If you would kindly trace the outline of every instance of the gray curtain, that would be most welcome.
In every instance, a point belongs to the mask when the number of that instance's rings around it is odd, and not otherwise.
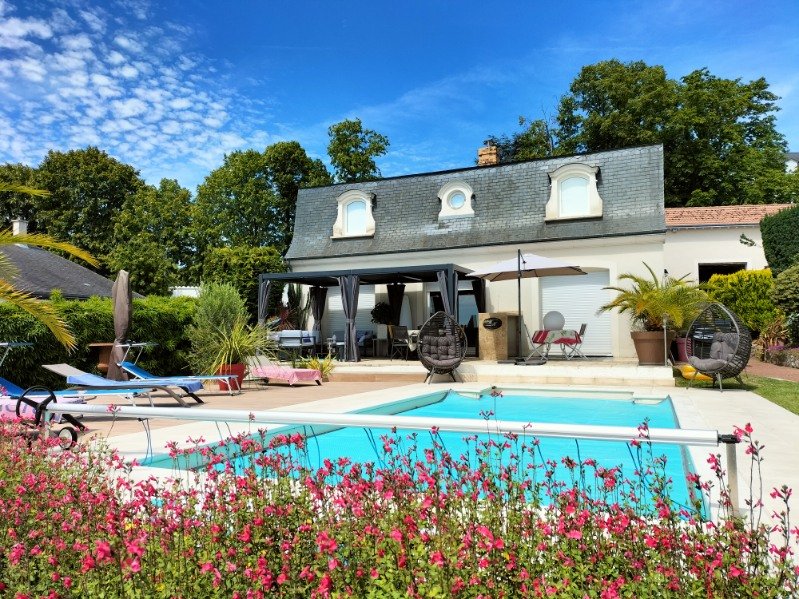
[[[485,279],[473,279],[471,283],[474,295],[476,306],[479,313],[486,313],[485,298]]]
[[[452,306],[450,302],[450,295],[448,289],[446,271],[442,270],[437,272],[437,278],[441,297],[445,313],[448,315],[453,315]]]
[[[387,288],[389,304],[391,309],[391,325],[399,325],[405,288],[405,284],[389,284]]]
[[[356,334],[356,327],[355,320],[359,295],[359,277],[356,275],[346,275],[338,277],[341,293],[342,305],[346,322],[344,344],[344,361],[359,361],[359,355]]]
[[[314,320],[313,331],[320,331],[319,338],[321,340],[321,321],[324,315],[326,298],[328,289],[325,287],[312,287],[310,290],[311,310]]]
[[[268,300],[271,284],[271,280],[262,280],[260,283],[258,293],[258,324],[263,325],[266,320],[268,308]]]

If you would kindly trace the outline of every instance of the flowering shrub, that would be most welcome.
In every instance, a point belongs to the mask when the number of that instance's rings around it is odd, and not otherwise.
[[[480,597],[795,597],[799,575],[790,548],[798,530],[790,528],[787,488],[772,491],[786,506],[773,529],[759,522],[759,500],[749,500],[746,518],[733,516],[719,456],[708,458],[718,480],[711,482],[689,475],[700,506],[717,484],[723,513],[717,522],[709,522],[700,512],[672,504],[659,457],[647,455],[646,425],[630,445],[644,457],[639,479],[628,480],[616,469],[599,468],[590,460],[541,461],[533,443],[507,436],[474,445],[477,467],[470,467],[471,456],[450,457],[441,446],[418,451],[412,437],[388,436],[383,439],[386,467],[340,460],[313,471],[304,467],[304,440],[298,435],[269,442],[241,437],[231,441],[254,457],[246,466],[204,447],[199,439],[191,452],[205,455],[209,465],[190,482],[130,481],[130,469],[111,452],[77,447],[71,452],[58,452],[45,441],[24,442],[9,422],[0,431],[0,593],[19,598],[38,597]],[[758,472],[762,451],[748,427],[736,431]],[[569,475],[555,479],[557,469],[566,469]],[[645,492],[653,501],[640,500]]]

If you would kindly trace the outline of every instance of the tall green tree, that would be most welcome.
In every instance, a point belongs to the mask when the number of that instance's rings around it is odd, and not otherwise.
[[[798,178],[792,178],[784,172],[783,155],[787,148],[784,138],[776,129],[777,96],[768,90],[768,83],[762,78],[748,83],[715,77],[705,69],[699,69],[678,80],[668,78],[663,66],[650,66],[641,61],[623,63],[614,59],[583,67],[560,100],[554,126],[549,121],[520,119],[523,130],[511,135],[490,138],[499,146],[500,161],[509,161],[582,152],[592,152],[661,142],[663,146],[666,206],[697,206],[789,202],[799,197]]]
[[[34,197],[24,191],[5,191],[0,194],[0,228],[7,228],[14,219],[21,218],[26,220],[30,231],[36,231],[35,212],[35,202]],[[10,189],[23,190],[31,190],[35,184],[36,170],[26,165],[9,163],[0,165],[0,184],[7,185]]]
[[[680,108],[670,123],[668,141],[666,146],[665,183],[667,187],[667,205],[707,206],[729,204],[760,204],[789,201],[791,192],[773,184],[774,178],[786,181],[784,154],[787,150],[785,139],[776,129],[777,96],[768,90],[768,83],[762,78],[747,83],[713,76],[704,68],[682,78],[680,88]]]
[[[329,127],[328,132],[330,139],[327,150],[335,173],[336,182],[351,182],[375,180],[381,178],[381,173],[375,162],[375,158],[385,155],[390,144],[388,138],[371,129],[364,129],[359,118],[353,120],[345,120]]]
[[[162,179],[158,187],[148,185],[142,186],[126,205],[115,220],[114,232],[116,245],[109,255],[108,265],[113,270],[126,269],[130,274],[133,287],[139,292],[148,295],[166,295],[171,286],[199,281],[199,277],[194,274],[195,260],[194,243],[192,237],[192,218],[193,208],[190,191],[180,186],[176,180]]]
[[[263,153],[255,150],[237,151],[226,155],[222,166],[210,173],[198,188],[196,199],[195,226],[197,243],[202,257],[210,248],[242,245],[258,247],[274,246],[282,254],[288,247],[293,229],[297,189],[302,186],[330,183],[330,177],[321,161],[310,159],[297,142],[282,142],[269,147]]]
[[[84,149],[65,152],[50,151],[39,167],[37,173],[37,185],[51,194],[36,199],[36,217],[39,231],[46,233],[60,240],[69,241],[78,246],[85,248],[103,263],[107,261],[114,244],[114,221],[144,184],[135,168],[116,160],[94,146]],[[109,273],[107,266],[103,270],[105,274]]]

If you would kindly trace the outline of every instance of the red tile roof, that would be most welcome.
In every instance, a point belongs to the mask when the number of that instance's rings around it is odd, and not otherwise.
[[[763,204],[761,205],[743,205],[685,208],[665,208],[666,228],[713,226],[758,225],[764,216],[772,215],[786,208],[795,207],[795,204]]]

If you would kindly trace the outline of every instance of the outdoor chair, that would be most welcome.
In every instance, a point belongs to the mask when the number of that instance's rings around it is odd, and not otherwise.
[[[249,362],[249,372],[248,376],[249,380],[260,379],[267,385],[271,379],[285,380],[291,386],[300,381],[314,381],[318,385],[322,385],[322,375],[319,369],[295,368],[283,365],[273,362],[263,355],[258,355]]]
[[[393,325],[390,327],[391,345],[391,355],[390,359],[392,360],[395,355],[402,358],[407,361],[410,351],[410,340],[407,327],[399,325]]]
[[[575,340],[564,341],[559,344],[563,355],[568,360],[569,360],[576,356],[587,359],[581,350],[581,347],[583,342],[587,324],[582,323]]]
[[[194,392],[204,389],[201,381],[196,379],[162,378],[156,378],[147,380],[115,381],[82,371],[70,365],[61,363],[62,364],[44,364],[42,367],[67,378],[67,383],[75,389],[88,391],[92,393],[99,391],[116,391],[120,393],[125,393],[129,391],[142,393],[146,391],[152,407],[153,403],[150,392],[157,390],[165,392],[184,407],[188,406],[182,397],[186,396],[191,397],[195,402],[201,404],[205,402]],[[135,406],[135,395],[128,397]],[[176,391],[173,387],[177,387],[180,391]]]
[[[449,374],[452,379],[457,382],[456,371],[466,354],[467,348],[467,342],[465,333],[457,321],[445,312],[438,311],[427,322],[423,324],[419,332],[419,342],[418,349],[419,359],[428,372],[425,382],[430,383],[434,374]]]
[[[231,395],[241,392],[237,377],[233,374],[217,375],[203,375],[171,376],[159,376],[153,374],[132,362],[123,361],[119,363],[120,368],[128,374],[133,376],[135,380],[146,380],[159,379],[165,380],[173,379],[181,381],[196,379],[200,381],[205,380],[212,380],[225,382]]]
[[[696,317],[688,329],[686,349],[689,363],[695,370],[694,376],[690,379],[689,388],[698,374],[703,374],[713,379],[713,386],[718,381],[719,387],[723,392],[722,380],[726,378],[734,378],[743,385],[740,375],[750,359],[752,343],[750,331],[737,315],[720,303],[711,303]]]

